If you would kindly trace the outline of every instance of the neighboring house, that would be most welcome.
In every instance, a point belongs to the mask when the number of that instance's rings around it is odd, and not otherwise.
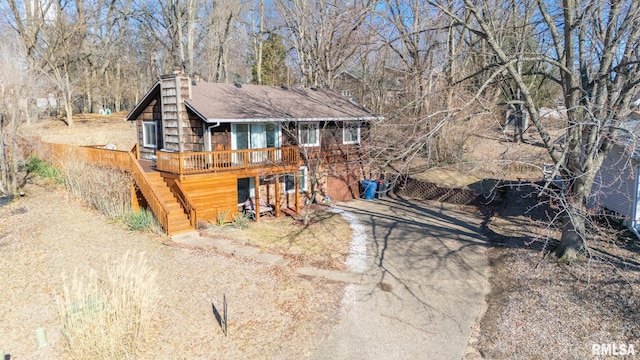
[[[49,93],[45,96],[39,97],[36,98],[36,108],[39,113],[48,114],[50,115],[55,114],[58,106],[58,102],[53,93]]]
[[[591,207],[602,207],[615,212],[624,218],[628,227],[640,238],[640,143],[636,137],[640,132],[640,111],[634,111],[624,125],[626,131],[621,135],[608,156],[604,161],[594,181],[590,202]]]
[[[409,74],[403,70],[384,66],[376,76],[371,75],[369,80],[376,79],[374,82],[366,81],[362,72],[355,70],[350,71],[344,70],[335,75],[333,82],[333,89],[337,92],[346,97],[352,101],[369,107],[373,106],[381,110],[398,107],[405,103],[407,98],[411,92],[407,88],[408,84]]]
[[[230,221],[250,198],[255,205],[256,218],[260,216],[260,205],[274,209],[277,215],[284,207],[297,211],[301,202],[312,198],[310,191],[312,184],[321,195],[341,201],[358,195],[358,180],[362,179],[363,157],[360,144],[367,136],[370,121],[378,118],[368,111],[333,92],[326,90],[249,85],[196,82],[179,72],[163,76],[147,93],[125,119],[137,122],[138,149],[141,166],[135,178],[142,198],[154,209],[164,207],[171,215],[167,217],[168,233],[190,230],[199,221]],[[155,204],[150,204],[149,197],[158,197]]]
[[[349,99],[353,102],[363,104],[364,96],[366,90],[364,82],[361,76],[357,76],[353,73],[345,70],[338,73],[334,78],[334,89],[338,92],[343,96]]]

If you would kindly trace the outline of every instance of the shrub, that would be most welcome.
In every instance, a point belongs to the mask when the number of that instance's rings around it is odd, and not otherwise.
[[[249,227],[250,216],[248,214],[244,213],[240,213],[238,214],[233,216],[232,223],[233,226],[238,229],[245,229]]]
[[[121,217],[129,212],[131,208],[131,188],[133,181],[131,175],[121,170],[91,165],[77,159],[71,157],[63,160],[61,170],[64,177],[66,187],[70,192],[110,218],[117,218]]]
[[[132,211],[127,214],[124,219],[125,222],[130,229],[138,231],[152,230],[160,227],[158,222],[154,215],[150,210],[146,209],[141,209],[137,211]]]
[[[103,279],[99,277],[94,269],[84,278],[75,273],[69,285],[64,278],[63,296],[58,302],[59,314],[66,348],[71,359],[138,359],[148,337],[152,319],[152,310],[157,301],[159,292],[156,283],[156,273],[150,268],[142,253],[138,256],[131,256],[127,252],[121,261],[116,261],[113,268],[105,267]]]
[[[224,210],[219,212],[217,210],[216,215],[216,225],[220,227],[223,227],[226,223],[228,216],[230,213],[231,212],[227,209]]]
[[[49,180],[56,184],[61,184],[64,180],[59,170],[53,166],[45,162],[37,156],[30,155],[25,165],[25,169],[28,173],[32,173],[39,177]]]

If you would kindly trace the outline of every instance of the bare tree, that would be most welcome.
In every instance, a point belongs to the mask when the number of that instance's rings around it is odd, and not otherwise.
[[[455,7],[445,7],[436,1],[428,0],[432,5],[451,18],[457,26],[463,27],[484,39],[493,58],[490,69],[491,76],[506,75],[513,80],[521,94],[521,103],[527,111],[566,186],[563,198],[563,230],[560,244],[555,254],[567,260],[575,259],[586,247],[585,231],[588,200],[596,173],[615,142],[621,124],[628,116],[632,99],[640,90],[640,50],[635,39],[640,38],[640,3],[633,0],[610,1],[590,0],[563,0],[562,4],[542,0],[520,1],[504,1],[503,9],[518,9],[524,20],[521,25],[530,29],[530,33],[536,34],[537,45],[535,49],[513,53],[499,41],[500,33],[489,15],[489,1],[460,0]],[[540,107],[518,65],[524,61],[540,62],[539,73],[560,86],[567,111],[566,141],[558,151],[540,115]],[[462,16],[460,12],[469,13],[469,17]]]
[[[296,0],[291,1],[277,0],[275,4],[282,20],[285,24],[283,38],[287,39],[294,52],[302,77],[303,86],[326,86],[332,89],[334,76],[356,57],[361,47],[363,40],[368,38],[363,30],[364,26],[376,2],[369,0],[348,1],[338,0],[316,0],[312,1]]]
[[[155,39],[155,44],[163,49],[165,57],[163,64],[168,67],[179,65],[188,73],[194,72],[196,50],[197,46],[196,31],[201,25],[199,14],[203,9],[203,4],[201,0],[165,0],[157,2],[150,2],[143,1],[134,3],[134,13],[137,20],[147,33]]]
[[[21,125],[25,122],[28,115],[31,111],[32,101],[31,97],[35,87],[32,83],[33,76],[28,71],[24,60],[15,59],[26,59],[25,54],[28,50],[19,40],[11,36],[0,36],[0,52],[6,55],[0,58],[0,192],[4,194],[13,195],[17,193],[19,184],[17,179],[18,165],[20,160],[18,130]]]
[[[78,75],[82,74],[82,83],[79,87],[83,99],[82,104],[82,112],[95,112],[97,108],[113,107],[116,111],[120,111],[123,95],[123,85],[122,80],[123,64],[128,55],[124,54],[126,47],[121,45],[127,42],[127,36],[130,32],[129,21],[131,17],[132,0],[119,0],[113,1],[97,0],[84,3],[86,27],[82,30],[86,32],[86,42],[83,50],[86,55],[78,66]],[[125,73],[130,69],[124,68]]]
[[[82,57],[82,52],[85,33],[81,30],[85,28],[83,1],[72,4],[62,1],[44,1],[26,2],[30,5],[20,3],[14,0],[7,0],[10,12],[6,13],[10,16],[9,22],[20,36],[27,51],[27,59],[31,69],[36,69],[49,78],[56,87],[62,97],[66,114],[65,118],[68,126],[73,126],[73,102],[75,79],[72,74],[73,68]]]
[[[255,69],[256,67],[254,83],[261,85],[262,83],[262,72],[263,50],[265,30],[264,21],[265,4],[263,0],[257,0],[258,9],[251,12],[255,14],[251,16],[251,26],[253,34],[253,39],[255,59]]]
[[[248,82],[250,74],[247,58],[251,44],[249,37],[246,22],[250,23],[250,9],[253,2],[228,1],[216,1],[205,4],[205,12],[207,16],[205,24],[198,33],[198,42],[202,42],[202,46],[197,55],[203,60],[199,65],[200,72],[213,82]]]
[[[375,140],[370,147],[373,156],[383,167],[393,163],[396,171],[407,172],[413,159],[419,159],[430,166],[440,166],[454,164],[462,159],[464,145],[470,134],[469,128],[463,125],[475,113],[472,89],[468,83],[461,83],[463,79],[475,71],[468,60],[473,36],[469,31],[453,26],[452,21],[437,11],[425,1],[418,0],[402,1],[388,0],[379,5],[371,28],[377,32],[376,42],[380,46],[372,52],[373,58],[367,83],[374,100],[372,104],[374,109],[384,115],[386,120],[375,127],[372,136]],[[443,6],[452,7],[451,2],[445,2]]]

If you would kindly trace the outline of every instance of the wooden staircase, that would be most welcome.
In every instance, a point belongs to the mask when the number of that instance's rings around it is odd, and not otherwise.
[[[138,188],[144,197],[148,206],[155,215],[161,225],[168,235],[173,235],[195,230],[196,218],[195,209],[188,201],[183,193],[180,193],[184,207],[174,195],[169,186],[162,176],[160,172],[144,168],[138,158],[137,145],[128,153],[129,159],[129,170]],[[180,190],[179,185],[177,190]]]
[[[167,212],[168,229],[167,230],[168,235],[172,235],[192,231],[196,228],[190,224],[192,223],[177,199],[171,191],[168,185],[164,180],[160,172],[155,171],[153,172],[146,172],[149,186],[153,189],[159,200],[163,205]]]

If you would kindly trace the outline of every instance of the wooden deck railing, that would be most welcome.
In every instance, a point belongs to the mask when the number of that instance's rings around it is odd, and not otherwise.
[[[257,168],[271,166],[294,165],[298,164],[299,160],[299,151],[297,147],[282,147],[280,148],[270,148],[201,152],[190,152],[178,153],[162,151],[156,151],[156,166],[158,170],[183,175],[206,173],[219,171],[232,170],[239,170]]]
[[[150,182],[145,173],[145,172],[134,154],[135,147],[131,152],[128,152],[130,167],[130,171],[138,187],[158,220],[167,233],[170,233],[168,216],[168,212],[166,208],[150,185]]]

